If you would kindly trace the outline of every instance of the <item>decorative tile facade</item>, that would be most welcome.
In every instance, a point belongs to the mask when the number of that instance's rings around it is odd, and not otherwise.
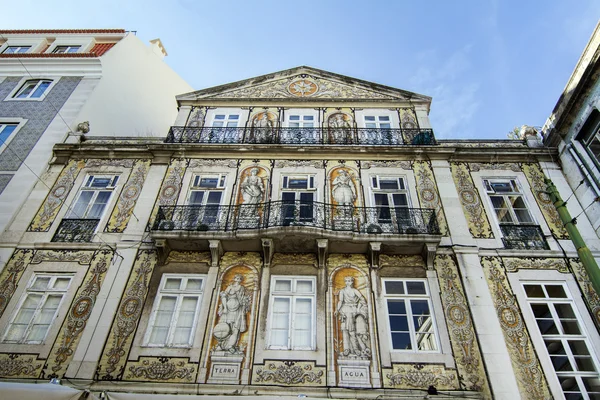
[[[422,208],[430,208],[436,211],[437,220],[440,231],[443,236],[448,236],[449,232],[444,212],[441,203],[431,164],[429,161],[415,161],[413,164],[413,168],[415,176],[418,196]]]

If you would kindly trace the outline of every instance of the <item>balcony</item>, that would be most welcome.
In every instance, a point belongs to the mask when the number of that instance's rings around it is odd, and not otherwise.
[[[505,248],[509,249],[530,250],[549,250],[549,246],[539,225],[519,225],[503,224],[500,225],[503,236],[502,240]]]
[[[51,241],[54,242],[90,242],[92,238],[100,220],[98,219],[63,219]]]
[[[257,230],[264,230],[272,228],[287,229],[295,228],[297,230],[306,228],[316,234],[313,230],[359,234],[388,235],[440,235],[434,209],[375,207],[352,207],[314,202],[290,201],[275,201],[265,203],[233,206],[193,205],[160,206],[152,231],[235,232]]]
[[[388,146],[411,145],[435,145],[436,141],[432,129],[395,129],[373,128],[355,128],[342,130],[329,128],[291,128],[287,127],[271,128],[217,127],[194,127],[172,126],[164,143],[191,143],[214,144],[275,144],[308,145],[333,145]]]

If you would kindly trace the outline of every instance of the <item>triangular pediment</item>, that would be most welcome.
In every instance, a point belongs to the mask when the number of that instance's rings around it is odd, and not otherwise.
[[[181,95],[177,97],[178,101],[191,101],[215,99],[296,99],[300,100],[321,99],[341,100],[418,101],[429,103],[431,98],[423,95],[345,76],[309,67],[303,66],[291,69],[210,88]]]

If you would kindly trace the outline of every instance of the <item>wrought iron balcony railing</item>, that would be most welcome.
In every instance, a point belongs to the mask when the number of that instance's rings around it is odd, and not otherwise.
[[[100,220],[98,219],[63,219],[51,241],[54,242],[90,242],[92,238]]]
[[[539,225],[522,225],[502,224],[500,225],[503,236],[502,238],[505,248],[510,249],[527,249],[548,250],[549,246]]]
[[[193,143],[216,144],[284,144],[317,145],[327,144],[336,145],[364,145],[385,146],[408,145],[435,145],[436,143],[432,129],[400,129],[378,128],[356,128],[346,129],[320,128],[291,128],[287,127],[271,128],[217,127],[194,127],[172,126],[165,140],[166,143]]]
[[[241,230],[264,229],[275,227],[303,227],[318,228],[326,230],[367,234],[440,234],[434,210],[430,209],[391,207],[353,207],[314,202],[292,201],[275,201],[264,203],[232,206],[194,205],[161,206],[152,228],[156,231],[195,231],[228,232]]]

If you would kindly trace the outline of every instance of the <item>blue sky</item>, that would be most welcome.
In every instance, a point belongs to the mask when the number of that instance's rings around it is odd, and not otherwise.
[[[20,0],[2,5],[2,14],[16,16],[2,21],[3,29],[66,28],[120,28],[137,31],[138,37],[145,41],[160,37],[170,55],[164,60],[196,90],[302,65],[306,65],[431,96],[433,100],[430,116],[437,138],[503,138],[515,126],[524,124],[542,126],[560,95],[600,16],[600,0],[563,1],[559,0],[399,1],[270,1],[184,0],[174,1],[132,0],[88,2],[84,1]]]

